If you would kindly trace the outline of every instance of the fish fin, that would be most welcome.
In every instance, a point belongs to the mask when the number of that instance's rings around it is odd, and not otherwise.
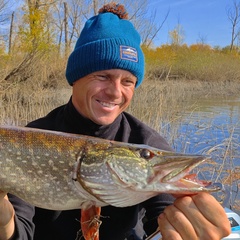
[[[134,190],[130,188],[125,188],[123,191],[122,187],[118,187],[114,186],[114,188],[111,184],[107,185],[101,186],[100,185],[95,183],[85,182],[86,186],[90,189],[91,189],[91,194],[98,197],[101,201],[106,203],[107,205],[111,205],[117,207],[124,207],[134,205],[147,199],[155,195],[157,194],[155,193],[146,193],[134,191]]]
[[[81,219],[80,224],[81,222],[81,228],[83,236],[85,240],[99,240],[99,229],[101,224],[100,215],[101,211],[101,207],[97,207],[93,205],[92,206],[86,209],[81,209]]]

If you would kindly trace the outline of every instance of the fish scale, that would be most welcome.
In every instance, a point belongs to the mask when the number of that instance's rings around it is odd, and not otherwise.
[[[74,145],[73,137],[62,136],[59,140],[58,134],[53,135],[46,131],[40,133],[34,129],[18,128],[8,127],[10,128],[1,128],[0,147],[0,189],[14,194],[36,206],[57,210],[79,208],[85,202],[88,195],[84,190],[81,191],[73,185],[72,174],[76,160],[76,156],[79,152],[81,145],[79,140],[76,147]],[[67,152],[65,146],[70,146]],[[94,196],[92,199],[95,200]]]
[[[206,191],[216,191],[220,188],[213,186],[206,186],[206,182],[186,180],[184,176],[196,166],[207,159],[205,156],[183,154],[165,151],[144,145],[124,143],[86,136],[60,132],[22,127],[0,126],[0,189],[13,194],[34,205],[43,208],[55,210],[64,210],[80,208],[90,205],[102,206],[111,205],[119,207],[124,207],[134,205],[162,192],[179,193]]]

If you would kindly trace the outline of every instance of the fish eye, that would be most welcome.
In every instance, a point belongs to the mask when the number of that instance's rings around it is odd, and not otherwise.
[[[147,160],[152,158],[154,155],[150,150],[146,149],[141,149],[140,152],[140,156],[145,159]]]

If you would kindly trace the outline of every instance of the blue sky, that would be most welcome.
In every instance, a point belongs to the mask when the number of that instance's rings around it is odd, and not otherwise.
[[[185,34],[185,42],[189,45],[199,42],[203,39],[205,43],[211,45],[212,47],[217,46],[223,47],[230,45],[231,37],[231,24],[228,18],[226,10],[229,6],[233,8],[233,0],[148,0],[149,11],[156,11],[156,17],[155,22],[161,24],[169,9],[169,15],[167,19],[162,28],[154,40],[155,45],[157,46],[171,42],[168,33],[176,27],[178,23],[182,26]],[[19,5],[22,1],[18,1]]]
[[[223,47],[230,44],[231,36],[231,24],[228,18],[226,9],[233,6],[232,0],[149,0],[149,5],[150,11],[156,10],[156,23],[161,23],[169,10],[170,10],[169,15],[161,30],[159,31],[158,35],[155,39],[155,45],[159,46],[160,44],[170,43],[168,32],[173,30],[177,25],[178,23],[183,27],[185,35],[185,41],[188,45],[200,42],[201,39],[204,39],[204,43],[208,44],[212,46],[218,46]]]

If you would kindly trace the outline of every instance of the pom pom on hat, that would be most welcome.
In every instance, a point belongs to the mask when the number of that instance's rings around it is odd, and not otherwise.
[[[137,82],[136,87],[140,85],[143,80],[144,74],[144,57],[140,46],[141,42],[140,36],[130,21],[126,19],[129,17],[123,5],[113,3],[105,5],[99,10],[99,14],[91,18],[86,22],[73,51],[69,57],[66,70],[66,77],[70,85],[79,79],[91,73],[102,70],[115,69],[122,69],[130,72],[137,77]]]
[[[104,5],[101,9],[100,8],[98,13],[112,12],[112,13],[116,14],[119,18],[124,19],[128,19],[128,14],[125,9],[123,5],[117,4],[113,2],[114,3],[111,3]]]

